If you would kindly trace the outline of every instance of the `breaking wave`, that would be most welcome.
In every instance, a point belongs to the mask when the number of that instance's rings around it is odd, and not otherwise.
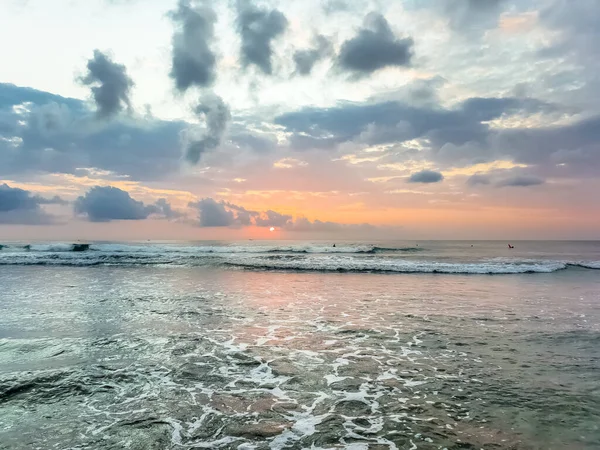
[[[65,266],[81,267],[94,266],[128,266],[195,267],[208,266],[267,271],[289,271],[375,273],[492,274],[536,274],[551,273],[572,268],[583,270],[600,270],[600,261],[543,260],[494,258],[467,260],[456,257],[443,257],[420,247],[379,247],[371,245],[345,245],[327,246],[319,244],[282,246],[250,245],[192,245],[150,244],[144,245],[112,244],[65,243],[55,244],[0,245],[0,265]]]
[[[227,262],[228,265],[244,268],[259,270],[283,270],[294,271],[376,273],[406,273],[473,274],[518,274],[551,273],[566,269],[572,264],[561,262],[515,263],[491,263],[487,262],[471,263],[449,263],[433,261],[406,261],[394,259],[368,260],[355,258],[326,260],[316,259],[290,260],[242,260],[234,262]]]
[[[387,248],[368,245],[341,245],[337,246],[325,245],[264,246],[258,245],[215,245],[211,246],[167,245],[137,245],[115,244],[61,243],[57,244],[40,244],[12,245],[0,244],[0,252],[48,252],[52,253],[93,251],[97,252],[118,253],[154,253],[158,252],[192,254],[231,254],[244,253],[259,254],[263,253],[284,254],[357,254],[394,253],[412,253],[421,252],[425,248],[415,247]]]
[[[90,250],[92,244],[82,243],[75,243],[71,244],[45,244],[3,245],[5,244],[0,245],[0,251],[7,252],[49,252],[53,253],[64,252],[81,252]]]

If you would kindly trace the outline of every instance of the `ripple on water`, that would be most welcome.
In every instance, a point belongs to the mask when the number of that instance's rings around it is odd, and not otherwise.
[[[0,431],[2,443],[10,448],[64,448],[66,442],[78,442],[78,448],[193,448],[258,449],[330,448],[379,449],[536,448],[536,442],[580,442],[582,448],[593,448],[598,442],[597,420],[600,416],[597,368],[598,336],[592,331],[552,330],[546,320],[507,320],[506,310],[484,316],[480,310],[462,314],[412,314],[369,295],[370,302],[348,300],[347,304],[323,300],[272,307],[256,296],[256,304],[249,306],[230,293],[212,297],[204,294],[168,300],[149,294],[128,304],[122,329],[105,337],[88,337],[0,341]],[[57,360],[57,369],[40,370],[43,363]],[[511,326],[528,327],[527,332],[513,333]],[[130,324],[137,319],[143,323],[136,329]]]

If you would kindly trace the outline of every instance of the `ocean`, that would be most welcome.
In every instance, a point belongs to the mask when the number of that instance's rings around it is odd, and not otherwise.
[[[481,242],[436,241],[328,242],[246,241],[242,242],[0,243],[0,449],[188,449],[192,448],[253,449],[599,449],[600,445],[600,242],[509,242]]]

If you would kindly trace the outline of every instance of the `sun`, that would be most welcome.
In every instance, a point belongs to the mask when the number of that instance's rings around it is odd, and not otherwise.
[[[274,227],[270,227],[270,232],[274,232],[275,230],[275,228]]]

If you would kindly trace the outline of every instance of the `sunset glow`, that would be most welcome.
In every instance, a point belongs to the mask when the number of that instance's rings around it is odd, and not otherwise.
[[[315,0],[304,3],[270,1],[259,7],[249,2],[110,2],[103,0],[83,2],[31,0],[27,5],[8,1],[0,9],[4,22],[0,35],[13,45],[1,47],[0,54],[9,62],[0,78],[0,150],[0,207],[14,197],[22,202],[0,208],[0,234],[11,239],[62,239],[65,235],[101,239],[128,239],[131,229],[141,230],[143,239],[292,238],[345,236],[446,239],[599,239],[600,206],[595,193],[600,187],[600,118],[595,49],[578,44],[597,38],[593,27],[574,26],[595,3],[583,2],[574,8],[559,0],[485,2],[485,6],[442,7],[433,2],[397,1],[387,5],[360,0],[335,7],[334,2]],[[277,17],[259,43],[239,30],[244,8]],[[44,40],[11,39],[25,26],[44,31]],[[73,34],[74,20],[90,20]],[[194,20],[206,21],[206,28],[196,29]]]

